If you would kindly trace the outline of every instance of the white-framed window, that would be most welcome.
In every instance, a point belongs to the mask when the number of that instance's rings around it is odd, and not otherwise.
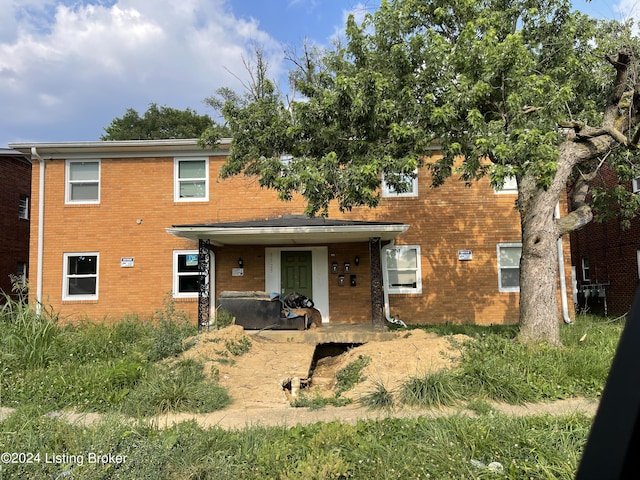
[[[28,266],[27,262],[23,261],[19,261],[18,260],[16,269],[17,281],[19,281],[21,286],[25,286],[27,282],[27,272]]]
[[[422,285],[421,262],[420,246],[416,245],[403,245],[383,249],[385,253],[384,261],[388,285],[386,287],[389,294],[399,294],[422,293]]]
[[[98,300],[99,257],[98,252],[84,252],[82,253],[64,253],[63,280],[63,300]]]
[[[632,180],[632,189],[633,193],[637,193],[640,192],[640,177],[637,177]]]
[[[504,180],[503,186],[499,189],[494,189],[495,194],[517,194],[518,192],[517,180],[515,176],[507,176]]]
[[[28,220],[29,218],[29,196],[25,195],[20,195],[19,200],[19,219],[23,219]]]
[[[174,158],[174,201],[179,202],[208,201],[209,197],[209,163],[207,158]]]
[[[498,280],[499,292],[519,292],[520,288],[519,283],[520,261],[522,250],[522,243],[499,243],[497,246],[498,272]]]
[[[407,184],[407,190],[402,192],[398,192],[392,187],[386,183],[383,172],[382,179],[382,197],[386,198],[391,197],[418,197],[418,183],[417,170],[414,170],[415,177],[408,175],[403,176],[402,179],[403,183]]]
[[[18,261],[17,263],[17,267],[16,272],[17,276],[26,278],[27,274],[27,262],[22,261]]]
[[[100,160],[68,160],[66,163],[66,172],[65,199],[66,203],[94,204],[100,202]]]
[[[590,265],[589,258],[587,257],[582,257],[581,262],[582,276],[582,280],[586,282],[590,282]]]
[[[177,250],[173,252],[173,298],[197,298],[199,289],[198,250]]]

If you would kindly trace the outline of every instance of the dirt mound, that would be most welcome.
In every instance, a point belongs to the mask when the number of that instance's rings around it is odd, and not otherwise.
[[[316,345],[289,341],[275,341],[256,335],[249,335],[239,326],[231,326],[220,330],[198,334],[193,340],[194,344],[182,357],[200,360],[205,366],[205,372],[219,379],[221,385],[227,389],[234,401],[230,408],[245,408],[286,407],[290,402],[284,387],[292,378],[306,379],[311,391],[315,389],[324,395],[330,395],[335,385],[335,374],[362,356],[367,356],[370,361],[362,373],[365,379],[343,395],[355,399],[374,390],[376,383],[381,383],[389,390],[397,388],[402,382],[411,377],[454,366],[460,357],[461,344],[470,338],[462,335],[444,337],[418,330],[398,332],[395,339],[384,341],[372,341],[350,349],[341,355],[325,358],[311,371],[313,357]]]
[[[443,336],[418,330],[413,330],[403,334],[396,339],[382,342],[370,342],[354,348],[336,358],[333,367],[333,375],[357,360],[361,356],[371,359],[362,372],[364,379],[353,388],[343,395],[355,399],[374,390],[377,383],[385,386],[387,390],[394,390],[411,377],[419,377],[438,370],[451,368],[458,364],[461,357],[462,343],[472,339],[464,335]]]

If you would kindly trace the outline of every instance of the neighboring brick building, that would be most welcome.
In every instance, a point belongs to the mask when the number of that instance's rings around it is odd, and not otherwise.
[[[640,218],[636,217],[632,219],[630,229],[623,230],[616,219],[602,223],[592,222],[582,229],[571,234],[571,257],[575,273],[577,309],[593,313],[611,315],[623,315],[629,311],[636,291],[640,284]],[[606,185],[614,185],[618,183],[618,179],[614,171],[604,165],[600,177]],[[625,186],[640,195],[640,177]]]
[[[305,208],[300,197],[285,203],[278,200],[275,192],[260,188],[255,178],[238,177],[222,180],[218,174],[229,148],[225,142],[217,153],[200,149],[195,140],[160,140],[64,143],[11,144],[13,148],[33,155],[33,206],[43,202],[43,218],[32,215],[31,282],[37,289],[32,293],[60,312],[61,318],[118,319],[126,314],[147,315],[162,307],[163,299],[170,294],[180,307],[196,318],[209,295],[211,311],[220,292],[229,290],[286,291],[289,287],[311,296],[326,322],[362,323],[379,321],[378,312],[412,323],[446,322],[487,324],[514,323],[518,318],[518,265],[520,245],[519,215],[514,207],[515,192],[494,192],[486,179],[469,188],[452,178],[439,189],[431,189],[428,169],[421,169],[410,193],[397,194],[384,190],[382,201],[377,209],[356,208],[346,214],[331,208],[328,219],[311,219],[301,216]],[[207,290],[198,288],[199,268],[210,272]],[[564,242],[565,268],[569,272],[569,244]],[[571,298],[570,281],[564,298]],[[40,193],[39,184],[44,184],[44,198]]]
[[[12,287],[9,275],[27,276],[28,272],[29,248],[29,225],[31,181],[31,163],[22,153],[9,149],[0,149],[0,291],[10,294]],[[0,296],[0,301],[5,297]]]

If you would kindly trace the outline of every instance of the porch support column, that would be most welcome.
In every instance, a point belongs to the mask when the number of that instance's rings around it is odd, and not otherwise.
[[[210,321],[210,252],[210,240],[199,239],[198,262],[199,281],[198,282],[198,330],[208,329]]]
[[[385,329],[384,318],[384,303],[382,279],[381,252],[381,241],[380,237],[371,237],[369,241],[370,267],[371,290],[372,323],[374,329]]]

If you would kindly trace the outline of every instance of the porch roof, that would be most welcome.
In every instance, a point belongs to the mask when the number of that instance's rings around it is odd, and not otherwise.
[[[409,225],[393,222],[356,221],[352,220],[337,220],[318,217],[296,216],[285,216],[271,219],[207,224],[176,225],[166,229],[168,233],[196,241],[200,239],[209,239],[213,245],[256,245],[341,243],[346,242],[366,241],[370,238],[378,237],[385,241],[391,240],[408,229]]]

